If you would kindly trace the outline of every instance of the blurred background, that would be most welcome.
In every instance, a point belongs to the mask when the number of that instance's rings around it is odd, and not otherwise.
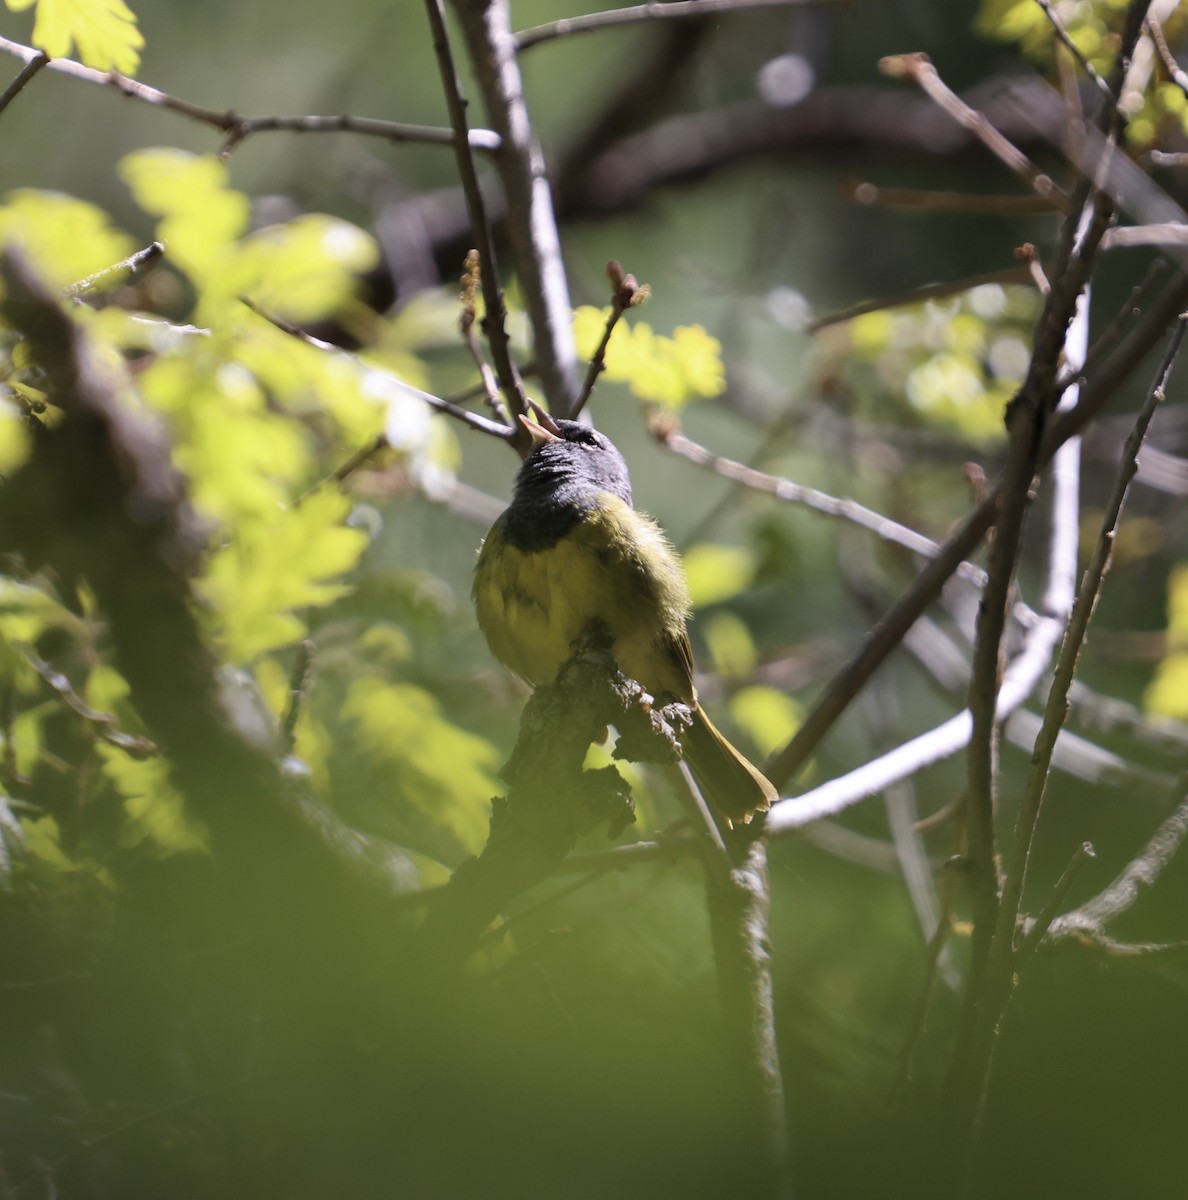
[[[650,303],[626,319],[663,337],[697,325],[717,340],[724,385],[666,404],[608,376],[590,410],[629,460],[638,507],[656,515],[687,558],[698,610],[692,631],[705,704],[757,762],[779,747],[919,566],[908,552],[819,513],[740,488],[675,456],[647,431],[659,408],[713,452],[867,506],[941,541],[1002,463],[1001,409],[1026,368],[1039,297],[1017,274],[1016,247],[1051,251],[1058,220],[921,94],[878,73],[882,56],[925,50],[943,76],[1059,180],[1062,112],[1047,84],[1052,58],[991,35],[1010,6],[969,0],[854,0],[611,30],[534,46],[522,56],[530,104],[551,168],[574,307],[609,304],[604,265],[613,258],[653,288]],[[67,865],[31,854],[0,902],[0,1196],[712,1196],[756,1194],[722,1049],[701,877],[695,863],[664,860],[555,878],[521,898],[444,1000],[415,943],[416,912],[318,911],[304,958],[301,909],[277,962],[208,854],[175,841],[125,837],[126,795],[81,801],[79,730],[62,717],[42,737],[69,770],[40,759],[29,795],[56,820]],[[349,827],[410,863],[428,888],[479,848],[527,692],[490,659],[469,608],[470,573],[481,535],[509,497],[516,459],[491,439],[436,418],[433,436],[352,476],[353,523],[371,539],[343,597],[304,614],[318,661],[300,753],[314,761],[319,798]],[[772,844],[771,871],[777,1026],[799,1196],[920,1195],[940,1116],[966,952],[960,926],[949,941],[907,1078],[902,1063],[926,976],[926,944],[957,881],[947,868],[965,769],[960,757]],[[1158,1195],[1182,1187],[1188,1058],[1183,958],[1120,959],[1073,945],[1035,958],[1002,1031],[975,1186],[976,1195]],[[1165,474],[1136,487],[1082,667],[1071,731],[1120,756],[1123,767],[1057,773],[1045,808],[1025,906],[1038,907],[1082,841],[1098,850],[1067,898],[1070,907],[1104,888],[1180,798],[1188,691],[1175,683],[1174,580],[1185,554],[1183,386],[1175,384],[1151,434]],[[193,103],[239,114],[349,114],[444,126],[447,119],[423,11],[415,4],[139,0],[143,81]],[[258,134],[229,158],[229,185],[250,197],[257,227],[313,211],[340,217],[373,234],[380,250],[359,291],[411,381],[442,395],[470,385],[474,373],[455,332],[457,280],[470,241],[450,150],[345,135]],[[0,192],[51,188],[95,203],[140,246],[156,235],[117,168],[124,154],[157,145],[214,153],[219,133],[107,89],[43,72],[0,120]],[[794,791],[843,773],[944,720],[962,707],[977,593],[954,583],[933,613],[932,645],[956,649],[956,673],[945,679],[901,649],[827,738]],[[1088,546],[1155,359],[1115,399],[1084,445],[1083,535]],[[1184,940],[1188,868],[1175,861],[1116,932],[1137,943]],[[1155,258],[1140,248],[1105,255],[1093,285],[1093,337],[1110,323]],[[639,820],[622,840],[654,837],[681,815],[663,780],[634,772]],[[989,275],[977,288],[813,328],[813,322],[865,301]],[[145,276],[132,303],[188,320],[186,283],[168,267]],[[1020,597],[1037,606],[1044,579],[1047,508],[1041,489],[1020,581]],[[1003,749],[1001,829],[1008,830],[1031,748]],[[1182,150],[1176,104],[1164,95],[1135,136]],[[583,11],[573,2],[515,2],[519,29]],[[356,347],[378,329],[355,311],[315,332]],[[263,691],[292,665],[291,644],[269,648],[272,675],[245,661]],[[29,14],[3,14],[0,35],[29,44]],[[507,279],[514,333],[529,356],[516,283]],[[976,206],[925,201],[923,192],[982,197]],[[358,446],[322,445],[327,471]],[[336,976],[314,944],[338,938]],[[1183,168],[1156,176],[1175,197]],[[1108,25],[1116,5],[1087,6]]]

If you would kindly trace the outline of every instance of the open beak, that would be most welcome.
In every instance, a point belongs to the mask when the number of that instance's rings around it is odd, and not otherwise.
[[[549,414],[532,400],[527,400],[535,419],[523,414],[519,415],[519,420],[532,438],[535,447],[541,446],[549,442],[563,440],[560,428]]]

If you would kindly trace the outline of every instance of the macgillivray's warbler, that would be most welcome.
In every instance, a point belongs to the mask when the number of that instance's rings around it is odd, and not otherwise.
[[[626,462],[607,437],[573,420],[554,420],[533,405],[538,419],[520,418],[535,444],[516,477],[512,502],[490,530],[479,553],[472,589],[479,625],[496,659],[534,686],[551,683],[591,628],[606,632],[618,666],[662,704],[678,701],[692,708],[692,725],[682,733],[682,751],[702,792],[728,825],[748,822],[755,813],[767,810],[778,796],[773,786],[716,728],[699,705],[693,679],[693,663],[686,625],[692,607],[681,560],[657,523],[634,509]]]

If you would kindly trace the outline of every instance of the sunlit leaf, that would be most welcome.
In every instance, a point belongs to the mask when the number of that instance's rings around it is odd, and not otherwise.
[[[692,599],[695,606],[711,605],[731,598],[748,588],[754,576],[754,554],[748,547],[705,543],[698,543],[685,553],[684,562]]]
[[[342,709],[343,717],[354,726],[354,735],[361,749],[399,774],[404,794],[434,819],[449,829],[462,846],[473,852],[482,846],[487,831],[490,797],[501,789],[494,773],[501,756],[489,742],[450,723],[434,696],[415,685],[366,678],[354,681]]]
[[[134,76],[140,64],[140,52],[145,40],[137,27],[135,14],[120,0],[5,0],[11,11],[22,11],[37,3],[33,43],[51,57],[67,57],[75,44],[78,48],[78,56],[85,65],[103,71],[115,71],[128,76]]]
[[[213,155],[200,156],[174,149],[145,149],[125,156],[120,163],[120,174],[140,208],[159,218],[158,237],[167,244],[169,257],[197,283],[210,287],[221,301],[235,294],[226,274],[232,245],[246,231],[250,216],[249,198],[228,186],[226,164]]]
[[[709,660],[706,665],[715,676],[738,678],[746,677],[755,669],[758,656],[754,641],[745,623],[732,612],[720,611],[712,614],[705,622],[700,624],[700,632],[709,652]]]
[[[248,663],[260,653],[297,641],[306,629],[298,610],[328,604],[348,590],[340,579],[356,564],[367,545],[367,535],[343,524],[350,509],[350,500],[329,488],[311,495],[299,506],[280,509],[238,527],[235,537],[213,555],[200,587],[217,614],[216,633],[231,662]]]
[[[331,315],[354,294],[358,274],[374,266],[380,253],[374,239],[354,225],[340,219],[318,214],[308,214],[282,225],[276,225],[254,232],[244,239],[232,264],[229,285],[239,294],[247,295],[267,311],[297,323],[306,323]]]
[[[122,260],[134,250],[135,244],[129,236],[113,227],[107,214],[92,204],[56,192],[33,189],[19,189],[8,193],[0,207],[0,245],[12,245],[29,257],[46,283],[55,288],[63,288]]]
[[[200,851],[207,849],[207,836],[203,827],[186,813],[184,802],[171,783],[168,763],[161,757],[135,759],[118,747],[100,742],[97,747],[104,775],[122,797],[127,818],[121,840],[127,848],[148,842],[158,853],[171,854],[186,851]]]
[[[786,744],[797,731],[803,718],[803,712],[799,704],[785,693],[766,686],[751,686],[738,690],[730,699],[730,712],[738,727],[745,730],[761,755],[766,756]]]

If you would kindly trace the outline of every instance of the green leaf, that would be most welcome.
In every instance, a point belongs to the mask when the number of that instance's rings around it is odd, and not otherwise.
[[[711,615],[704,625],[702,635],[709,652],[710,660],[709,665],[715,675],[736,678],[745,678],[754,670],[758,659],[757,651],[749,630],[743,621],[732,612],[720,611]]]
[[[161,854],[207,850],[208,841],[204,827],[187,815],[182,797],[172,786],[168,763],[162,758],[135,759],[116,746],[99,742],[97,749],[101,759],[103,774],[123,798],[127,821],[121,835],[123,846],[131,847],[147,843]]]
[[[33,44],[51,57],[58,58],[69,56],[72,45],[77,45],[79,58],[85,65],[101,71],[115,71],[128,76],[134,76],[140,65],[140,51],[145,41],[137,26],[135,14],[120,0],[5,0],[11,11],[22,11],[38,3],[33,33]]]
[[[725,374],[721,356],[721,343],[700,325],[676,327],[671,337],[657,334],[645,321],[619,321],[613,332],[605,354],[605,378],[611,381],[625,383],[638,399],[670,409],[679,408],[696,397],[711,397],[721,394],[725,387]],[[574,313],[574,332],[580,355],[592,357],[604,333],[610,308],[598,309],[586,306]]]
[[[409,683],[392,684],[366,677],[353,682],[341,710],[345,719],[354,725],[354,735],[361,748],[399,775],[404,795],[452,832],[460,844],[471,853],[480,849],[486,837],[489,813],[488,799],[501,788],[494,774],[500,755],[490,742],[447,721],[435,696]]]
[[[746,731],[758,751],[765,757],[787,743],[799,728],[803,718],[802,709],[793,698],[773,688],[762,686],[752,686],[741,689],[730,698],[730,712],[737,726]]]
[[[295,610],[328,604],[347,592],[339,579],[356,564],[367,544],[367,535],[342,524],[352,505],[348,498],[328,489],[313,494],[297,507],[277,510],[269,517],[241,523],[233,540],[213,555],[200,589],[217,613],[216,634],[231,662],[246,664],[265,651],[291,644],[302,636],[306,628]]]
[[[343,220],[319,214],[307,214],[289,222],[259,230],[245,238],[233,263],[231,284],[238,294],[248,295],[267,311],[302,325],[331,315],[354,296],[358,274],[372,267],[380,255],[375,240],[359,228]]]
[[[59,290],[123,259],[134,251],[135,244],[128,235],[112,227],[106,213],[91,204],[57,192],[35,189],[17,189],[7,194],[0,208],[0,244],[12,244],[29,256],[47,284]]]
[[[248,227],[251,204],[246,196],[228,187],[226,164],[213,155],[199,156],[179,150],[158,148],[133,152],[121,160],[118,172],[140,207],[160,219],[157,236],[167,245],[169,257],[196,283],[211,288],[222,302],[236,295],[226,276],[232,246]]]
[[[752,581],[754,573],[754,554],[748,547],[698,542],[684,556],[685,569],[694,606],[701,607],[725,601],[746,590]]]

